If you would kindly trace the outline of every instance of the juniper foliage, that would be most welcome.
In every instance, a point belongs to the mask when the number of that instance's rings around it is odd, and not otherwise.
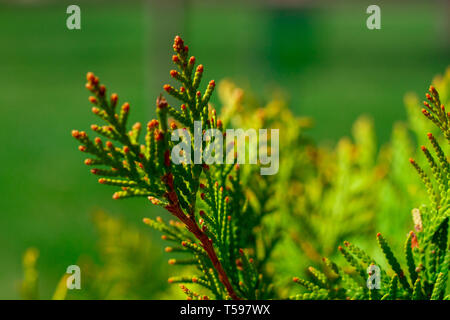
[[[345,259],[352,268],[352,272],[348,273],[341,267],[329,259],[324,258],[324,273],[312,267],[308,268],[314,280],[309,281],[294,277],[293,281],[306,288],[307,292],[293,296],[292,299],[349,299],[394,300],[398,299],[427,300],[449,299],[446,292],[450,260],[450,252],[448,242],[450,208],[449,203],[450,190],[449,186],[450,180],[448,159],[433,133],[428,133],[427,136],[434,154],[425,146],[421,147],[430,168],[431,176],[411,157],[410,162],[417,172],[426,188],[429,200],[428,204],[412,210],[412,216],[415,229],[408,234],[404,247],[404,258],[406,262],[406,268],[402,267],[385,238],[378,232],[377,241],[389,265],[391,270],[380,269],[381,286],[377,288],[367,283],[371,280],[370,266],[380,265],[363,250],[350,242],[345,241],[343,246],[339,246],[339,250]],[[434,86],[430,86],[422,112],[439,129],[446,141],[450,144],[450,114],[441,102],[439,95]]]
[[[397,126],[388,152],[393,164],[387,165],[384,152],[377,158],[372,122],[363,118],[354,125],[354,141],[342,139],[334,151],[318,147],[303,133],[311,125],[308,119],[295,117],[280,99],[274,99],[264,108],[243,99],[243,91],[226,80],[218,89],[223,106],[220,119],[209,101],[217,85],[211,80],[202,94],[200,89],[205,68],[188,55],[189,50],[180,37],[175,37],[172,60],[177,68],[169,73],[180,86],[165,85],[163,90],[177,101],[173,106],[161,95],[156,102],[157,119],[149,121],[144,134],[141,123],[128,126],[129,104],[125,103],[118,109],[118,94],[106,95],[106,88],[93,73],[88,73],[86,88],[94,94],[88,99],[95,105],[91,111],[107,124],[101,126],[94,124],[90,129],[105,138],[105,143],[100,137],[90,138],[86,132],[74,130],[71,134],[81,143],[79,150],[90,155],[84,163],[93,167],[92,173],[100,176],[99,183],[120,188],[112,198],[145,197],[153,204],[164,208],[173,219],[143,219],[146,224],[163,233],[162,238],[170,243],[164,251],[174,255],[168,263],[179,266],[190,275],[169,278],[169,283],[178,283],[188,299],[264,299],[285,297],[285,290],[271,286],[286,274],[277,270],[277,253],[285,260],[289,254],[285,243],[293,242],[314,266],[308,269],[312,280],[293,279],[307,290],[291,298],[298,299],[444,299],[448,274],[448,202],[449,164],[440,137],[430,133],[428,139],[432,152],[426,147],[421,148],[431,170],[424,169],[411,159],[428,192],[430,203],[412,211],[416,230],[409,233],[404,248],[407,267],[403,268],[383,236],[377,235],[378,244],[392,270],[381,268],[381,289],[367,288],[368,266],[380,265],[363,250],[347,241],[338,250],[351,267],[351,272],[327,258],[323,258],[323,271],[318,265],[321,256],[333,254],[336,244],[346,238],[371,232],[383,195],[381,190],[395,190],[395,186],[409,184],[403,173],[405,169],[397,164],[404,160],[405,149],[395,147],[407,145],[403,128]],[[201,131],[231,127],[250,128],[282,128],[283,136],[280,146],[281,153],[289,151],[289,156],[280,156],[280,172],[274,176],[260,176],[259,166],[227,164],[197,164],[187,161],[189,153],[181,164],[174,164],[171,158],[174,143],[170,138],[173,132],[180,128],[189,133],[184,139],[191,139],[191,154],[216,147],[216,139],[204,140],[199,148],[194,142],[196,119],[202,122]],[[431,87],[423,113],[440,131],[445,140],[449,139],[449,115],[441,103],[437,90]]]
[[[195,265],[199,271],[197,275],[169,278],[170,283],[195,283],[208,289],[215,299],[261,299],[271,297],[271,291],[263,275],[264,257],[257,262],[253,256],[257,245],[255,232],[265,212],[253,208],[246,199],[241,180],[241,170],[239,165],[196,164],[187,160],[178,165],[171,162],[171,151],[174,145],[170,138],[174,130],[182,128],[190,133],[191,142],[191,155],[198,151],[194,139],[194,121],[201,120],[203,131],[209,129],[225,129],[224,125],[208,102],[215,88],[214,79],[209,82],[203,94],[199,90],[204,71],[203,64],[195,67],[196,59],[188,56],[188,48],[178,35],[174,40],[172,61],[179,68],[170,72],[171,77],[182,85],[178,89],[166,83],[163,89],[180,103],[179,107],[172,107],[162,95],[157,99],[156,108],[158,119],[148,121],[144,144],[140,142],[141,124],[136,122],[128,132],[127,120],[131,105],[125,102],[117,113],[118,95],[113,93],[108,99],[105,87],[94,74],[88,72],[86,88],[94,94],[89,99],[94,105],[91,111],[107,123],[103,126],[92,124],[91,129],[107,139],[106,144],[98,137],[92,139],[83,131],[73,130],[72,135],[81,143],[79,150],[93,156],[85,160],[85,165],[94,166],[92,173],[101,176],[98,183],[123,188],[112,195],[114,199],[133,197],[146,197],[155,205],[165,208],[176,219],[166,222],[161,218],[143,220],[146,224],[163,233],[163,239],[173,243],[165,251],[189,253],[187,259],[170,259],[168,263],[176,265]],[[190,299],[208,299],[210,296],[194,292],[182,284],[182,289]],[[201,151],[213,147],[215,140],[202,141]],[[263,243],[268,254],[275,241],[270,239]]]

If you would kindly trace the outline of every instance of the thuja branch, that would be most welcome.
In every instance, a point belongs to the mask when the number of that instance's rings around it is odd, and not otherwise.
[[[357,277],[354,278],[329,259],[324,259],[324,263],[328,271],[333,276],[327,276],[313,268],[309,269],[315,282],[303,280],[296,277],[292,280],[305,288],[309,292],[296,295],[293,299],[352,299],[391,300],[402,299],[421,300],[428,299],[435,300],[444,298],[446,292],[450,263],[450,251],[448,245],[450,210],[449,202],[450,196],[450,164],[447,156],[432,133],[427,135],[435,155],[425,146],[421,147],[430,168],[431,176],[411,157],[410,162],[417,171],[427,190],[429,197],[429,204],[411,210],[415,229],[409,233],[405,242],[404,249],[407,268],[402,268],[385,238],[378,232],[377,237],[377,242],[394,274],[388,276],[386,270],[379,268],[378,276],[381,284],[378,288],[367,285],[370,274],[366,273],[367,268],[376,267],[377,263],[361,249],[348,242],[344,242],[345,248],[340,246],[339,250],[349,264],[356,272]],[[440,101],[438,91],[432,85],[426,95],[428,102],[423,102],[427,109],[422,109],[422,113],[438,127],[446,140],[450,143],[450,113],[446,112],[446,108]],[[408,270],[409,276],[403,270]]]
[[[192,252],[204,274],[202,279],[195,279],[220,297],[223,288],[231,299],[239,299],[235,286],[241,294],[251,287],[260,288],[262,283],[254,273],[253,268],[243,271],[243,275],[233,274],[233,282],[228,275],[236,270],[235,261],[247,261],[245,253],[237,249],[236,228],[232,215],[234,211],[228,203],[235,200],[234,208],[238,208],[238,202],[242,200],[237,187],[239,183],[237,170],[231,175],[232,165],[224,165],[214,168],[207,165],[193,164],[187,161],[180,164],[173,164],[171,152],[174,145],[170,138],[173,132],[179,128],[193,133],[195,120],[202,120],[202,130],[219,128],[223,125],[209,105],[209,101],[215,87],[215,81],[210,81],[204,93],[198,90],[200,85],[204,69],[202,65],[197,66],[194,71],[195,57],[188,57],[188,49],[181,38],[176,36],[173,47],[176,54],[171,58],[180,71],[172,70],[169,74],[183,85],[178,90],[170,85],[164,85],[164,90],[182,103],[179,108],[171,107],[162,95],[157,99],[156,110],[158,118],[148,122],[144,145],[139,142],[142,129],[141,123],[135,123],[129,132],[127,122],[131,106],[126,102],[117,111],[118,95],[114,93],[108,98],[106,94],[106,88],[93,73],[88,73],[86,88],[93,94],[89,99],[94,106],[91,111],[105,122],[104,126],[92,125],[90,129],[107,139],[105,143],[98,137],[91,139],[86,132],[75,130],[71,134],[81,143],[79,150],[93,156],[85,160],[85,164],[94,167],[90,172],[100,176],[99,183],[122,188],[113,194],[113,199],[120,199],[130,197],[147,197],[152,203],[163,207],[180,221],[194,238],[188,237],[188,242],[183,240],[182,244]],[[179,228],[174,231],[163,225],[161,221],[155,222],[147,218],[145,222],[169,233],[171,239],[180,239],[184,231]],[[202,189],[200,198],[212,211],[208,214],[196,213],[198,193]],[[199,241],[201,249],[189,242],[195,239]],[[203,141],[202,151],[212,142]],[[226,186],[226,177],[233,183],[231,187]],[[239,280],[245,276],[250,281],[246,283]],[[202,260],[205,252],[210,262]],[[222,289],[216,282],[216,275],[223,287]],[[200,183],[201,178],[205,180],[205,184]],[[169,116],[175,120],[169,122]]]
[[[178,218],[185,224],[187,228],[201,243],[203,248],[206,252],[212,264],[218,273],[219,279],[223,284],[232,299],[238,300],[239,298],[234,291],[225,271],[222,266],[216,254],[213,246],[212,239],[208,238],[205,232],[200,229],[194,219],[191,219],[183,213],[179,206],[173,206],[167,205],[166,209]]]

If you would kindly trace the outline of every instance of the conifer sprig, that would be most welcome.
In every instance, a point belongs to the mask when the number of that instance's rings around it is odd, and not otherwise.
[[[412,216],[415,230],[410,232],[407,237],[404,248],[405,256],[409,278],[401,266],[385,238],[378,232],[377,241],[394,275],[389,278],[386,271],[380,268],[379,279],[381,283],[380,288],[369,288],[364,281],[371,275],[366,272],[366,268],[371,265],[378,265],[364,251],[345,241],[346,248],[338,247],[341,253],[354,270],[353,274],[347,274],[344,270],[328,259],[324,259],[325,265],[335,273],[337,277],[325,279],[317,276],[317,270],[309,268],[312,275],[322,283],[327,283],[327,286],[318,286],[297,278],[293,281],[303,285],[310,292],[294,296],[293,299],[379,299],[383,300],[410,299],[415,300],[434,299],[444,299],[447,284],[450,262],[450,251],[448,245],[449,219],[450,214],[449,203],[449,186],[450,180],[448,159],[433,134],[427,133],[428,138],[434,150],[436,159],[425,145],[421,147],[430,168],[431,177],[417,163],[413,158],[409,161],[417,171],[427,190],[430,203],[412,211]],[[422,113],[438,127],[447,141],[450,141],[449,121],[450,115],[440,101],[438,91],[431,85],[429,91],[426,95],[428,102],[423,103],[429,110],[423,109]]]
[[[146,127],[145,144],[140,142],[142,125],[136,122],[129,131],[127,122],[131,106],[126,102],[117,111],[118,99],[117,93],[107,97],[105,87],[94,74],[88,72],[86,88],[94,94],[88,99],[94,106],[91,111],[107,123],[103,126],[92,125],[90,129],[106,138],[106,143],[98,137],[91,139],[86,132],[74,130],[71,134],[81,143],[79,150],[92,156],[84,161],[88,166],[93,166],[92,173],[101,176],[99,183],[122,188],[113,195],[114,199],[133,197],[147,197],[153,205],[162,206],[175,217],[176,221],[165,222],[160,217],[155,220],[144,218],[145,223],[163,233],[163,238],[173,244],[166,248],[166,252],[188,254],[188,259],[169,259],[169,265],[196,265],[200,275],[168,279],[173,283],[195,283],[207,289],[218,299],[264,298],[271,294],[267,282],[263,276],[265,259],[257,261],[255,255],[255,237],[249,236],[260,222],[259,213],[249,206],[242,188],[239,165],[230,164],[200,164],[189,160],[185,149],[180,156],[186,159],[179,164],[173,163],[171,152],[174,146],[171,137],[174,130],[180,129],[189,134],[183,138],[192,140],[190,154],[211,148],[215,141],[211,139],[202,142],[200,147],[195,144],[194,121],[202,121],[201,133],[208,129],[218,128],[223,130],[223,124],[209,103],[216,84],[211,79],[202,95],[200,87],[204,71],[202,64],[195,67],[196,59],[188,56],[189,49],[178,35],[174,40],[172,61],[179,69],[170,71],[171,77],[182,85],[178,88],[168,84],[163,87],[166,92],[180,102],[180,107],[172,107],[162,95],[156,101],[157,119],[150,120]],[[203,297],[183,285],[182,289],[190,299]],[[269,252],[276,241],[268,242],[265,252]]]
[[[442,132],[446,139],[450,142],[450,112],[447,112],[444,104],[441,104],[439,94],[434,86],[429,86],[429,93],[426,93],[426,97],[428,101],[424,101],[423,103],[426,108],[422,108],[422,113],[438,127]]]

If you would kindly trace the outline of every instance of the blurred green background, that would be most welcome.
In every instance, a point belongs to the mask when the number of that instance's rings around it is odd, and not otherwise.
[[[435,74],[443,72],[449,63],[448,3],[444,1],[375,1],[381,8],[382,30],[367,30],[366,25],[366,8],[374,1],[192,1],[174,0],[165,2],[159,1],[0,1],[0,107],[1,113],[0,210],[0,299],[18,298],[17,286],[22,275],[21,257],[26,248],[35,245],[41,252],[39,263],[42,297],[49,297],[61,275],[84,254],[96,257],[96,234],[90,217],[96,209],[101,208],[140,227],[142,217],[157,215],[153,208],[143,200],[111,201],[112,189],[100,188],[82,162],[83,157],[70,133],[73,128],[86,129],[94,118],[90,113],[88,93],[84,88],[86,71],[94,71],[111,91],[118,92],[121,102],[129,101],[132,107],[132,120],[144,120],[152,117],[155,98],[169,79],[171,44],[175,33],[182,35],[199,62],[206,66],[206,78],[231,78],[263,99],[280,87],[285,93],[295,114],[314,117],[316,126],[309,133],[317,140],[335,142],[339,137],[350,133],[352,123],[360,114],[370,114],[374,119],[380,144],[388,139],[394,122],[405,118],[403,96],[407,91],[424,92]],[[66,7],[77,3],[81,8],[81,30],[67,30],[66,25]]]

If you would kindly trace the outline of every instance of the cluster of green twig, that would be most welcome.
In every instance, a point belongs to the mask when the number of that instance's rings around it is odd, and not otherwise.
[[[252,258],[256,244],[252,233],[259,222],[258,215],[247,203],[240,179],[240,168],[237,164],[212,165],[193,163],[186,158],[188,154],[179,154],[186,160],[177,164],[172,161],[171,150],[175,147],[171,137],[174,130],[181,129],[190,134],[183,137],[194,140],[194,121],[202,121],[202,131],[209,129],[223,129],[223,124],[209,103],[215,84],[214,80],[209,82],[203,95],[199,89],[204,71],[202,64],[195,67],[196,59],[188,54],[188,48],[178,35],[174,40],[172,61],[179,68],[170,72],[171,77],[182,85],[178,88],[165,84],[164,90],[181,103],[180,107],[172,107],[162,95],[157,99],[156,108],[158,119],[148,121],[144,144],[140,144],[141,124],[136,122],[128,132],[127,121],[131,106],[125,102],[117,112],[118,96],[113,93],[108,99],[105,87],[94,74],[88,72],[86,88],[94,94],[89,99],[94,105],[91,111],[106,122],[106,126],[92,125],[90,129],[108,139],[105,143],[98,137],[92,140],[85,132],[75,130],[71,133],[81,144],[79,150],[91,155],[84,163],[94,167],[90,172],[100,176],[99,183],[122,188],[113,195],[114,199],[133,197],[147,197],[153,204],[164,207],[176,220],[167,223],[160,219],[143,219],[145,223],[164,233],[163,239],[173,242],[165,251],[187,253],[189,259],[170,259],[169,264],[195,265],[201,274],[195,276],[170,278],[170,282],[195,283],[208,289],[217,298],[264,298],[270,293],[260,271],[263,266]],[[192,291],[183,286],[183,291],[191,298],[209,298]],[[211,146],[214,140],[202,141],[200,152]],[[196,144],[191,143],[191,155],[198,151]]]
[[[200,90],[205,67],[198,65],[181,38],[177,36],[174,41],[172,61],[178,69],[169,71],[178,86],[166,84],[163,88],[177,102],[172,106],[161,94],[156,101],[157,118],[148,122],[145,134],[141,137],[142,125],[138,123],[128,127],[129,104],[125,103],[119,108],[117,94],[106,95],[106,88],[93,73],[88,73],[86,87],[91,93],[92,112],[106,123],[102,126],[94,124],[90,129],[107,140],[89,137],[86,132],[74,130],[72,134],[80,143],[79,150],[90,155],[85,161],[92,173],[99,176],[99,183],[119,188],[112,198],[145,197],[153,204],[162,207],[172,215],[172,220],[143,218],[146,224],[162,232],[162,238],[171,243],[164,251],[178,255],[169,260],[169,264],[194,266],[198,271],[193,275],[168,278],[170,283],[178,283],[189,299],[209,299],[211,294],[215,299],[265,299],[277,296],[271,285],[274,271],[268,272],[267,262],[280,238],[280,226],[287,227],[294,221],[299,222],[300,228],[291,228],[290,234],[313,263],[345,236],[350,236],[373,220],[378,184],[383,175],[374,160],[376,153],[371,124],[361,120],[355,127],[355,145],[344,139],[338,146],[335,158],[330,159],[304,140],[302,129],[307,126],[276,101],[264,109],[242,109],[242,92],[229,84],[225,86],[223,117],[219,118],[209,101],[216,85],[212,79],[204,90]],[[428,139],[432,148],[421,147],[431,170],[423,170],[415,160],[410,160],[426,187],[430,203],[413,210],[414,230],[407,235],[404,251],[407,268],[403,269],[384,237],[378,233],[377,242],[392,270],[385,270],[363,250],[347,241],[338,249],[351,267],[351,272],[324,257],[324,271],[310,267],[311,281],[294,277],[294,281],[308,290],[291,298],[298,299],[449,299],[445,296],[450,256],[448,248],[449,192],[450,170],[448,159],[435,136],[429,132]],[[217,148],[216,138],[202,139],[200,145],[195,142],[196,120],[201,123],[200,134],[209,129],[226,129],[228,125],[251,126],[261,128],[278,125],[286,129],[282,149],[291,152],[291,158],[283,162],[277,177],[259,175],[254,167],[193,161],[189,156]],[[431,87],[422,113],[437,126],[446,140],[450,142],[450,114],[445,109],[435,88]],[[177,150],[173,136],[187,142],[188,149]],[[196,292],[187,287],[193,284],[205,288],[208,293]],[[278,225],[263,220],[274,211],[273,219]],[[336,222],[325,228],[322,222],[328,219]],[[379,286],[373,286],[372,279],[379,279]],[[343,222],[339,229],[334,224]],[[283,217],[289,211],[289,220]],[[228,146],[221,146],[230,153]],[[175,156],[183,161],[174,161]]]
[[[429,196],[429,204],[413,210],[412,215],[415,230],[409,233],[404,248],[404,252],[408,273],[404,271],[384,237],[378,232],[377,237],[378,244],[392,270],[393,275],[389,276],[387,271],[380,268],[378,263],[358,247],[348,242],[344,242],[345,246],[338,248],[346,260],[354,270],[351,275],[329,259],[324,258],[325,268],[325,273],[311,267],[309,270],[313,277],[313,281],[307,281],[296,277],[292,280],[306,288],[308,292],[294,296],[295,299],[380,299],[384,300],[407,299],[419,300],[430,299],[449,299],[449,296],[445,296],[450,262],[450,253],[448,245],[448,237],[450,210],[449,201],[450,165],[446,156],[433,134],[428,133],[428,138],[435,153],[435,157],[425,146],[420,147],[427,159],[432,175],[432,179],[412,158],[410,161],[425,185]],[[446,139],[450,144],[449,127],[450,113],[446,113],[444,105],[440,103],[439,94],[432,85],[426,96],[429,102],[423,102],[428,109],[423,109],[422,113],[438,127]],[[373,270],[379,270],[380,287],[375,287],[371,282],[375,275]],[[372,268],[376,265],[379,269]]]

